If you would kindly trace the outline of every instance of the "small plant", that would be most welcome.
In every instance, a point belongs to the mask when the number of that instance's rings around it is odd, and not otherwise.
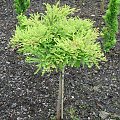
[[[50,120],[56,120],[56,117],[52,115],[51,117],[50,115]]]
[[[36,73],[40,70],[42,70],[42,74],[43,76],[45,72],[50,72],[50,74],[53,70],[60,71],[59,86],[59,92],[57,106],[57,120],[63,119],[63,108],[64,86],[64,72],[66,66],[76,67],[80,67],[80,65],[88,65],[86,66],[91,67],[94,65],[98,67],[100,61],[105,61],[105,59],[104,55],[101,51],[100,45],[96,41],[97,38],[99,34],[97,29],[93,28],[93,23],[91,20],[87,19],[83,20],[78,17],[69,17],[71,16],[69,15],[74,13],[75,9],[70,7],[66,5],[59,7],[59,2],[55,5],[45,4],[46,8],[45,14],[31,14],[30,18],[28,18],[24,15],[21,15],[17,18],[19,18],[19,22],[16,28],[15,33],[12,38],[10,43],[13,48],[18,47],[18,52],[25,54],[27,63],[35,63],[37,67],[37,71],[34,73]]]
[[[81,120],[79,118],[76,114],[76,110],[73,108],[71,108],[67,111],[70,115],[70,120]]]
[[[19,15],[25,12],[30,5],[30,0],[14,0],[14,6],[17,14]]]
[[[103,30],[103,40],[104,38],[103,43],[103,48],[105,52],[107,52],[112,48],[115,46],[116,42],[116,34],[118,31],[118,15],[120,11],[120,0],[110,0],[108,7],[108,11],[107,9],[105,16],[103,17],[105,22],[105,26],[106,25]]]

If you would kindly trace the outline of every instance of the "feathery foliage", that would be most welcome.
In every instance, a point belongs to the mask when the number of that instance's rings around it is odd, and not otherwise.
[[[110,0],[108,7],[108,11],[107,9],[105,16],[103,17],[105,22],[105,26],[106,25],[103,30],[103,39],[104,37],[103,43],[103,47],[105,52],[107,52],[112,48],[115,46],[116,42],[116,34],[118,31],[118,17],[120,10],[120,0]]]
[[[99,34],[97,29],[93,28],[93,23],[91,20],[87,19],[83,20],[77,17],[69,17],[71,16],[69,15],[74,13],[75,9],[70,7],[66,5],[61,7],[59,7],[59,3],[55,4],[57,5],[52,5],[46,4],[46,9],[45,14],[32,14],[30,18],[25,17],[27,16],[20,15],[19,18],[19,23],[16,28],[15,33],[11,39],[11,43],[12,47],[14,47],[18,46],[19,48],[18,52],[25,54],[26,56],[26,61],[30,63],[35,63],[38,68],[36,72],[37,72],[42,69],[43,70],[43,74],[46,72],[50,72],[55,69],[56,70],[60,69],[61,71],[66,65],[69,66],[80,67],[81,64],[84,65],[86,64],[88,67],[92,67],[94,65],[98,66],[99,62],[101,61],[105,61],[105,59],[104,55],[101,51],[100,44],[95,42]]]
[[[14,6],[17,14],[20,15],[20,14],[25,12],[30,5],[30,0],[14,0]]]

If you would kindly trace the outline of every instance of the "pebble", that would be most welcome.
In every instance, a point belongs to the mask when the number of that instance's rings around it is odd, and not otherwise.
[[[90,16],[95,17],[95,15],[93,14]]]
[[[17,105],[17,103],[13,103],[11,107],[11,108],[15,108]]]

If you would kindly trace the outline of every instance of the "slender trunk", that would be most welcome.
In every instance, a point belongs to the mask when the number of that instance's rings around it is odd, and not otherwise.
[[[63,107],[64,93],[64,68],[60,74],[59,81],[59,90],[58,94],[57,107],[57,111],[56,120],[63,120]]]
[[[104,11],[104,7],[105,1],[103,0],[101,0],[101,13],[105,12]]]
[[[62,96],[61,103],[61,119],[63,120],[63,109],[64,97],[64,68],[62,71],[62,77],[61,82],[62,80],[61,93],[61,98]]]
[[[58,94],[57,107],[57,111],[56,120],[60,120],[61,118],[61,89],[62,83],[61,78],[61,74],[60,72],[59,83],[59,89]]]

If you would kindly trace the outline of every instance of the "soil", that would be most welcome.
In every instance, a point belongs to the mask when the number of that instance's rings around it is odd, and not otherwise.
[[[13,0],[0,0],[0,120],[52,120],[56,114],[56,105],[57,99],[58,83],[59,73],[52,73],[50,76],[46,74],[42,78],[40,74],[34,75],[35,67],[32,65],[27,64],[24,60],[24,56],[19,54],[8,46],[11,37],[14,32],[17,21],[15,12],[13,9]],[[65,87],[64,110],[64,120],[120,120],[120,30],[117,36],[117,43],[115,47],[108,53],[106,55],[108,61],[105,63],[101,63],[100,69],[92,68],[93,69],[83,68],[79,68],[79,69],[67,67],[65,71]],[[71,6],[79,9],[79,11],[74,14],[82,18],[89,18],[95,21],[95,26],[101,29],[104,24],[102,17],[107,6],[108,0],[105,1],[105,10],[102,12],[100,5],[101,5],[100,0],[61,0],[61,4],[67,4]],[[55,0],[31,0],[31,6],[25,15],[36,12],[44,12],[44,7],[42,3],[46,3],[48,2],[52,4],[55,3]]]

